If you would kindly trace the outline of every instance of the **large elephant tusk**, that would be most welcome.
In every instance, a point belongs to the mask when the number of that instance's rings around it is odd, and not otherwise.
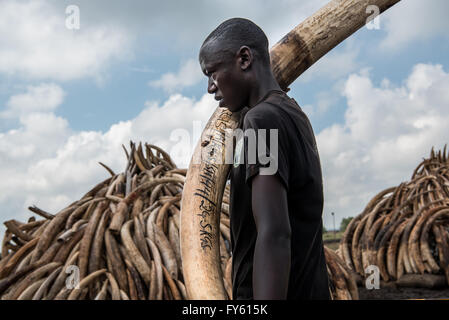
[[[226,161],[225,144],[226,129],[234,129],[238,126],[239,113],[231,113],[228,109],[217,107],[207,124],[193,154],[187,174],[182,195],[181,210],[180,242],[186,291],[189,299],[228,299],[224,284],[220,263],[219,242],[220,231],[219,224],[222,198],[230,166]],[[380,14],[401,0],[333,0],[292,30],[270,50],[271,64],[274,76],[284,90],[300,75],[329,51],[367,23],[373,12],[366,9],[370,6],[376,6]]]

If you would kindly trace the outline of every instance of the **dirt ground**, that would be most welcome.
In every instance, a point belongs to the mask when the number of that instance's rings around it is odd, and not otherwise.
[[[449,288],[439,289],[415,288],[402,288],[393,286],[387,287],[382,287],[382,285],[379,289],[375,289],[369,290],[364,287],[359,287],[359,299],[364,300],[392,300],[425,299],[439,299],[437,300],[445,299],[443,300],[449,299]]]

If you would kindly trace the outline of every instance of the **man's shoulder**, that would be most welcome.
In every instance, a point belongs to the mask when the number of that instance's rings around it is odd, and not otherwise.
[[[275,104],[265,101],[264,101],[251,108],[245,113],[244,118],[244,124],[247,125],[254,122],[261,123],[272,123],[276,124],[282,115],[282,111],[279,109],[279,105]]]
[[[249,109],[246,114],[248,116],[256,116],[262,114],[270,114],[275,113],[278,105],[267,101],[263,101],[261,102],[255,106]]]
[[[304,114],[296,101],[285,94],[275,94],[253,107],[248,109],[244,115],[243,122],[246,127],[254,123],[258,123],[279,128],[284,127],[290,123],[292,118],[303,118]]]
[[[278,127],[278,123],[281,123],[278,119],[280,115],[273,107],[263,102],[248,110],[245,115],[243,121],[243,129],[252,128],[273,128]]]
[[[272,94],[258,104],[252,108],[250,108],[248,112],[251,112],[251,114],[267,114],[272,115],[281,114],[285,112],[286,110],[290,111],[301,112],[301,109],[295,100],[287,95],[286,93],[282,92],[276,92]]]

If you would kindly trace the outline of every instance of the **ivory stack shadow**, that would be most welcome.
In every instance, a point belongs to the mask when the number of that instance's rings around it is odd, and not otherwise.
[[[441,286],[441,282],[447,286],[449,282],[449,162],[445,146],[443,151],[436,152],[432,149],[429,158],[423,160],[414,171],[410,181],[402,183],[398,186],[384,190],[371,199],[361,214],[354,218],[347,227],[340,244],[339,253],[349,268],[356,271],[362,278],[366,275],[365,270],[370,264],[378,267],[383,281],[394,281],[403,286],[433,287],[437,285]]]
[[[4,222],[7,228],[2,244],[2,255],[0,261],[0,299],[40,300],[63,299],[73,300],[77,299],[152,300],[186,299],[179,238],[180,204],[187,169],[179,169],[164,150],[151,144],[137,145],[131,142],[129,151],[124,148],[128,160],[125,172],[117,174],[103,164],[111,176],[97,185],[78,200],[54,215],[35,207],[30,207],[31,211],[44,218],[39,220],[32,216],[26,223],[13,220]],[[345,263],[331,250],[326,248],[326,256],[331,283],[331,290],[335,299],[358,299],[358,294],[355,281]],[[220,260],[224,283],[228,296],[232,297],[229,213],[229,184],[224,191],[220,222]],[[79,270],[79,288],[74,287],[69,280],[75,279]]]

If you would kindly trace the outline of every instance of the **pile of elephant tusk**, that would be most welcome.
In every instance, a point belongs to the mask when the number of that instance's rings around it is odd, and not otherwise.
[[[187,299],[182,270],[179,235],[180,211],[180,202],[187,169],[178,169],[168,154],[157,146],[147,144],[143,147],[130,142],[130,151],[124,148],[128,161],[124,173],[117,174],[101,163],[112,176],[97,185],[80,199],[54,215],[35,207],[28,208],[45,219],[37,220],[32,216],[26,224],[15,220],[3,222],[7,228],[2,244],[2,254],[0,262],[0,299],[38,300],[63,299],[73,300],[77,299],[156,300]],[[326,249],[329,273],[332,280],[331,288],[335,299],[357,298],[355,283],[343,262],[333,251]],[[220,223],[220,256],[224,283],[228,295],[232,297],[229,214],[229,184],[224,191]]]
[[[435,152],[433,147],[429,158],[422,161],[414,171],[410,181],[385,190],[376,195],[368,204],[360,215],[351,220],[342,238],[338,252],[344,260],[348,267],[355,271],[363,277],[368,266],[376,266],[383,281],[401,281],[405,276],[420,275],[419,278],[440,276],[447,285],[449,281],[449,162],[445,146],[443,151]]]
[[[332,299],[337,300],[359,300],[359,295],[356,280],[354,276],[353,271],[347,267],[343,260],[338,256],[338,254],[331,249],[324,246],[325,256],[330,284],[330,290]]]

